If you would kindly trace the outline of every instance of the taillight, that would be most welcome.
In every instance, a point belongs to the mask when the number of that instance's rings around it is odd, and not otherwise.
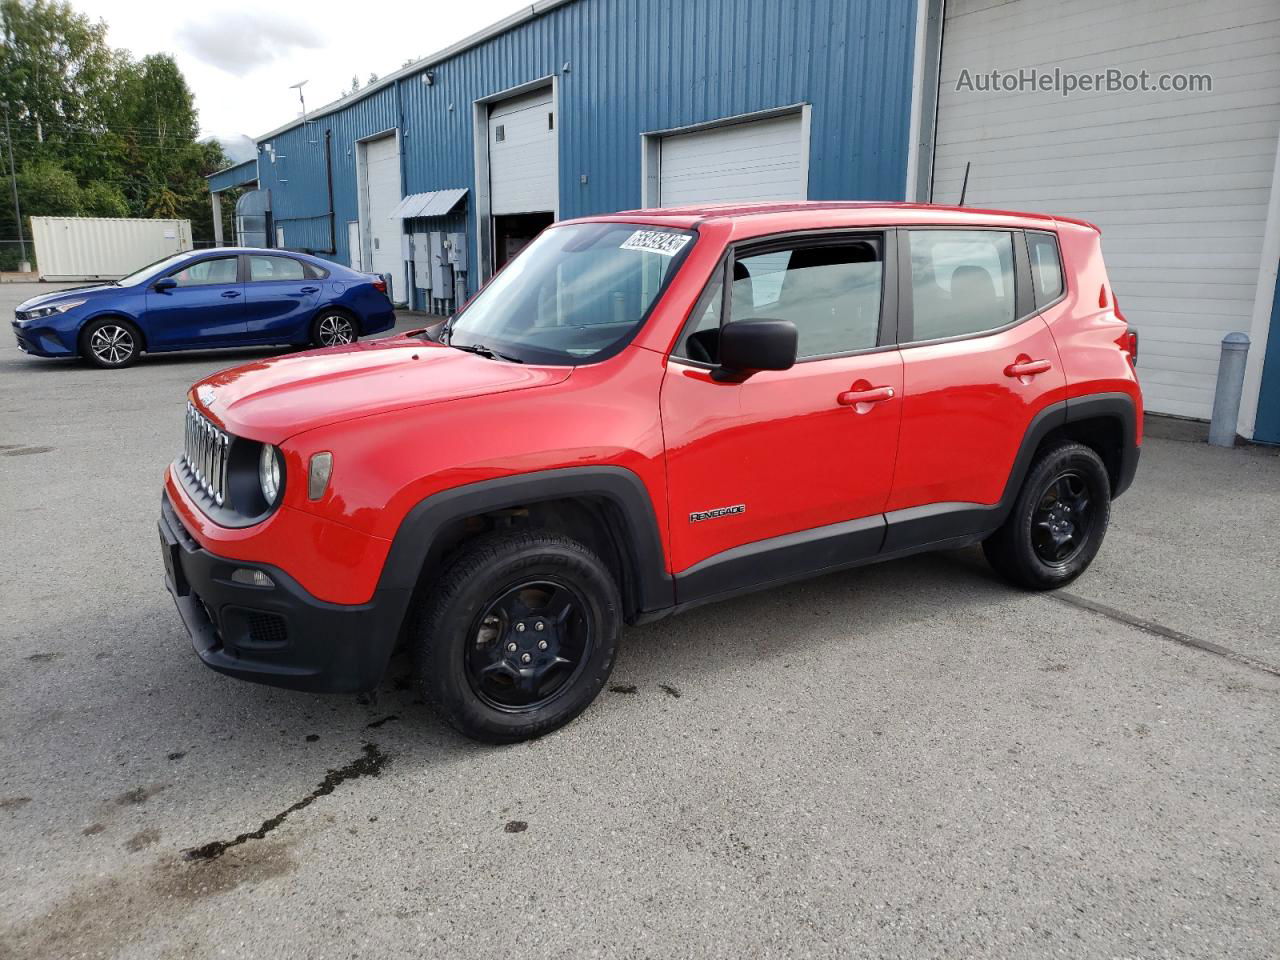
[[[373,278],[372,282],[375,289],[383,294],[387,294],[387,285],[385,279],[380,276]]]
[[[1139,335],[1136,330],[1128,329],[1122,338],[1122,347],[1129,356],[1131,363],[1136,367],[1138,359],[1139,347]]]

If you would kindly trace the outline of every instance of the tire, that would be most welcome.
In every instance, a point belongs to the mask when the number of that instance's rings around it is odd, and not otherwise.
[[[117,369],[129,366],[136,362],[142,350],[143,342],[141,334],[137,327],[128,320],[109,317],[92,320],[82,329],[79,340],[79,354],[87,362],[100,368]]]
[[[621,623],[621,605],[618,587],[606,566],[590,550],[570,538],[544,533],[524,532],[487,535],[464,545],[422,601],[411,638],[416,680],[424,696],[451,726],[470,738],[491,743],[510,743],[541,736],[573,720],[593,701],[608,680],[615,658]]]
[[[316,347],[327,347],[354,343],[359,337],[358,325],[352,316],[340,310],[327,309],[321,311],[313,322],[311,330],[311,342]]]
[[[988,563],[1009,582],[1030,590],[1051,590],[1070,583],[1086,570],[1099,550],[1109,524],[1111,489],[1107,470],[1096,452],[1080,443],[1067,442],[1042,452],[1034,461],[1010,513],[1002,526],[982,544]]]

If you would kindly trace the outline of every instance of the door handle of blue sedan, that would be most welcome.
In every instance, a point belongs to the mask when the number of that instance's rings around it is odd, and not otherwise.
[[[314,286],[309,286],[301,288],[300,292],[304,294],[312,294],[318,292],[319,288]]]
[[[232,290],[230,291],[225,291],[220,295],[224,298],[235,298],[240,296],[240,292]]]

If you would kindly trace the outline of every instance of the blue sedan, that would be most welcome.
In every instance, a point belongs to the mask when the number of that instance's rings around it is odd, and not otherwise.
[[[80,357],[100,367],[117,368],[132,364],[141,353],[254,345],[300,345],[329,346],[353,342],[360,336],[389,330],[395,323],[394,312],[383,280],[312,256],[275,250],[220,248],[173,255],[114,282],[52,292],[27,300],[17,308],[13,326],[19,347],[26,353],[44,357]]]

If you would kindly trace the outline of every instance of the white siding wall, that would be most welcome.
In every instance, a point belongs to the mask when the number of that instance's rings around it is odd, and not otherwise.
[[[747,122],[662,138],[660,148],[660,205],[667,206],[695,203],[745,202],[806,199],[808,158],[801,113]]]
[[[1141,334],[1140,376],[1149,409],[1206,419],[1210,414],[1221,337],[1230,330],[1248,331],[1260,264],[1263,233],[1280,129],[1280,3],[1275,0],[1127,0],[1123,4],[1104,0],[947,0],[936,143],[933,202],[956,203],[966,160],[972,163],[966,204],[1037,211],[1084,218],[1102,227],[1104,253],[1122,311]],[[1067,99],[1054,92],[988,93],[955,90],[959,73],[1032,68],[1091,73],[1113,67],[1128,71],[1209,73],[1213,78],[1212,93],[1077,93]]]
[[[370,257],[368,269],[376,273],[386,273],[392,275],[391,296],[393,302],[406,302],[405,274],[401,248],[402,220],[390,217],[391,212],[401,200],[400,168],[398,143],[395,135],[368,142],[365,146],[365,163],[366,211],[368,216]]]
[[[557,210],[558,182],[556,141],[557,133],[549,117],[553,112],[553,92],[549,87],[531,94],[496,103],[491,109],[489,121],[489,148],[491,212],[496,215],[551,211]],[[503,140],[497,141],[497,127],[503,127]]]

